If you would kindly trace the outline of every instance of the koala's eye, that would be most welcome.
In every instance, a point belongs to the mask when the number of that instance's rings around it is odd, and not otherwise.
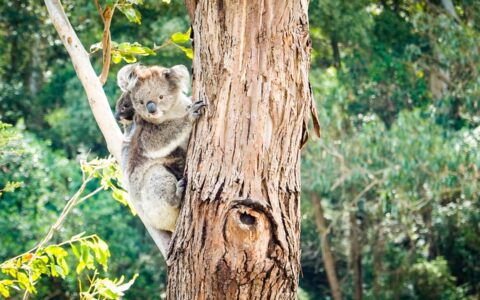
[[[159,98],[161,100],[165,97],[162,95],[160,95]]]
[[[121,109],[122,113],[123,112],[125,111],[125,107],[124,105]]]
[[[140,104],[142,104],[143,106],[144,102],[143,100],[142,100],[140,100]]]

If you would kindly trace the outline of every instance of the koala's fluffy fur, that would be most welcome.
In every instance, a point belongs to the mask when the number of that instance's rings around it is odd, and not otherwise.
[[[200,111],[204,104],[198,102],[192,105],[190,98],[185,95],[189,82],[189,73],[185,66],[175,66],[171,68],[156,67],[141,67],[137,65],[125,66],[119,73],[118,84],[131,100],[134,115],[131,132],[127,134],[122,152],[122,167],[127,180],[130,197],[134,205],[142,209],[147,223],[158,230],[173,231],[178,215],[184,188],[183,172],[185,164],[186,152],[194,119],[200,115]],[[154,112],[147,108],[147,103],[155,108]],[[121,104],[122,97],[117,105]]]

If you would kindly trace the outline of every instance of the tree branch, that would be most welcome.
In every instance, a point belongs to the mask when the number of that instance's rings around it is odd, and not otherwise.
[[[92,112],[101,131],[106,141],[109,152],[114,156],[117,161],[120,161],[121,153],[122,133],[114,118],[106,96],[101,83],[94,70],[89,59],[88,54],[78,38],[67,17],[59,0],[44,0],[53,24],[70,56],[77,75],[85,89]]]
[[[111,8],[109,6],[105,6],[107,7],[103,10],[102,19],[104,23],[104,27],[102,43],[103,55],[103,63],[102,72],[99,78],[103,86],[106,83],[109,71],[110,64],[111,58],[111,38],[110,27],[115,7]]]
[[[89,59],[88,54],[78,38],[67,17],[59,0],[45,0],[46,5],[51,19],[59,35],[71,58],[78,77],[81,81],[84,88],[87,94],[90,106],[99,127],[106,141],[110,153],[114,156],[117,161],[120,161],[123,135],[114,118],[101,83],[94,70]],[[166,256],[170,240],[170,233],[156,230],[144,222],[144,211],[139,207],[135,207],[139,217],[145,225],[149,233],[164,257]],[[102,15],[107,25],[106,14]]]
[[[102,21],[104,21],[103,12],[103,11],[98,1],[99,0],[95,0],[94,2],[98,12],[102,19]]]

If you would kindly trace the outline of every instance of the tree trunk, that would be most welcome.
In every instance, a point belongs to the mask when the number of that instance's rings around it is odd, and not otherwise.
[[[361,248],[358,233],[359,229],[357,223],[356,210],[352,210],[349,215],[350,219],[350,252],[351,266],[353,274],[354,290],[354,300],[361,300],[363,296],[362,266],[361,261]]]
[[[337,38],[336,39],[335,32],[331,38],[331,44],[333,55],[334,68],[340,69],[341,67],[341,60],[340,51]]]
[[[186,0],[187,6],[193,25],[195,52],[193,63],[193,99],[203,99],[208,105],[205,116],[201,118],[194,129],[189,148],[186,171],[188,184],[185,200],[172,241],[167,262],[169,269],[167,296],[172,299],[295,299],[297,295],[300,255],[299,231],[300,227],[300,148],[306,140],[306,122],[310,113],[315,114],[308,78],[311,45],[308,30],[308,1],[266,0],[252,1]]]
[[[325,268],[333,299],[336,300],[341,300],[342,298],[341,290],[339,282],[337,277],[335,265],[335,260],[332,252],[331,251],[328,239],[328,229],[321,204],[319,196],[315,193],[311,193],[311,201],[313,206],[314,212],[317,228],[320,234],[321,240],[321,250]]]
[[[382,284],[381,280],[385,273],[383,259],[384,259],[385,239],[385,235],[383,226],[379,224],[381,224],[381,220],[377,220],[378,224],[375,225],[376,229],[375,230],[375,237],[372,244],[373,246],[372,252],[373,260],[372,265],[373,263],[374,276],[372,281],[373,299],[381,299],[383,295],[382,294]]]

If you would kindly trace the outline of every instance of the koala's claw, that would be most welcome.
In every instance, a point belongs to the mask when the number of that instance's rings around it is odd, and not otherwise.
[[[207,106],[202,100],[198,100],[189,106],[189,112],[192,119],[197,119],[203,114],[204,110],[203,108]]]
[[[183,193],[187,185],[187,181],[186,178],[184,178],[180,179],[177,183],[177,190],[180,189],[181,189]]]
[[[172,203],[170,204],[176,207],[180,207],[181,203],[183,199],[185,190],[187,185],[187,180],[184,178],[183,178],[179,180],[176,185],[176,191],[174,203]]]

